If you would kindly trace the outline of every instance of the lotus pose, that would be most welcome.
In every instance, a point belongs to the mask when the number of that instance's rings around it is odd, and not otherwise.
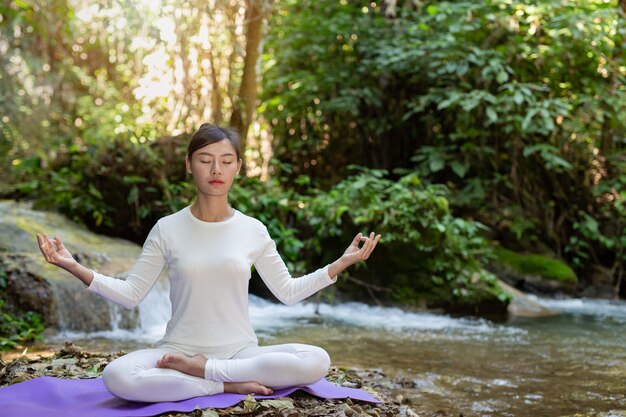
[[[248,285],[253,264],[270,291],[284,304],[297,303],[336,281],[336,276],[346,268],[369,257],[381,236],[371,233],[367,236],[358,233],[347,249],[335,262],[299,278],[292,278],[265,226],[259,221],[231,207],[228,202],[228,192],[242,165],[239,137],[233,130],[204,123],[193,136],[188,146],[186,166],[197,187],[197,197],[192,205],[159,220],[149,233],[137,262],[126,279],[122,280],[100,274],[78,263],[57,236],[51,239],[45,233],[37,236],[38,244],[47,262],[62,268],[81,280],[88,290],[129,309],[136,307],[154,286],[163,267],[167,264],[172,313],[164,335],[153,348],[134,351],[111,362],[103,371],[103,380],[108,390],[116,396],[127,400],[151,402],[174,401],[225,392],[268,395],[276,388],[313,383],[326,375],[330,365],[329,355],[320,347],[295,343],[260,347],[250,322],[248,311]]]

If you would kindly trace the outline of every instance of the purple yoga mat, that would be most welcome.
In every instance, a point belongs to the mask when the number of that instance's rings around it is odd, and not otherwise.
[[[41,377],[0,388],[0,416],[13,417],[142,417],[153,416],[168,412],[189,412],[197,408],[223,408],[232,406],[244,399],[246,395],[225,393],[209,396],[204,396],[176,402],[142,403],[125,401],[113,396],[107,391],[101,378],[91,379],[65,379],[50,377]],[[300,387],[292,387],[274,391],[270,396],[254,396],[258,399],[274,398],[288,395],[297,390],[302,390],[318,397],[332,399],[349,398],[376,403],[380,402],[365,390],[337,386],[323,379],[313,384]]]

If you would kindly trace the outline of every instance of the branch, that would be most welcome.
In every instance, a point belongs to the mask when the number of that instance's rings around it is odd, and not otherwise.
[[[385,305],[378,299],[374,293],[374,291],[391,292],[392,290],[388,288],[375,285],[347,275],[346,279],[366,288],[370,296],[379,307],[385,307]]]

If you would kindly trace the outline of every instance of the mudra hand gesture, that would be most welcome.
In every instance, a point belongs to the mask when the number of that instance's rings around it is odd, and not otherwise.
[[[380,234],[376,235],[373,231],[368,238],[361,233],[358,233],[344,253],[341,257],[341,260],[346,263],[347,266],[352,265],[361,261],[367,260],[377,244],[381,236]],[[359,248],[360,242],[364,242],[363,246]]]
[[[335,277],[344,270],[352,265],[365,260],[368,259],[381,237],[381,236],[371,232],[368,238],[359,232],[339,259],[329,265],[328,270],[329,277]],[[365,243],[360,247],[361,242]]]
[[[64,246],[60,239],[56,236],[51,240],[45,232],[43,235],[37,234],[37,242],[42,253],[47,262],[51,264],[62,268],[68,271],[74,267],[77,263],[69,251]]]

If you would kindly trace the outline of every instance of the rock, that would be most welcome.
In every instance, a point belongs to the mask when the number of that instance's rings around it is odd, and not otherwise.
[[[0,277],[4,276],[6,286],[1,296],[5,301],[7,310],[16,313],[29,310],[40,313],[47,326],[63,330],[89,331],[111,329],[112,309],[118,309],[122,315],[120,328],[134,328],[137,318],[136,310],[128,311],[87,291],[80,281],[61,269],[47,263],[41,254],[36,241],[36,233],[46,232],[50,236],[59,236],[70,251],[83,265],[110,276],[123,276],[134,264],[141,249],[138,245],[127,241],[98,235],[56,213],[33,210],[30,204],[25,202],[0,201]]]
[[[508,311],[510,315],[521,317],[543,317],[557,315],[558,313],[544,306],[540,303],[531,299],[527,295],[504,282],[500,280],[499,283],[503,290],[511,296],[512,298],[508,306]]]
[[[560,260],[541,255],[516,253],[499,247],[494,250],[497,260],[490,262],[487,269],[493,273],[501,280],[521,291],[536,294],[546,294],[550,295],[563,294],[574,295],[577,289],[578,283],[576,275],[570,267]]]
[[[614,271],[599,264],[592,264],[590,270],[590,277],[591,285],[586,287],[580,295],[584,297],[599,298],[611,299],[615,297]]]

